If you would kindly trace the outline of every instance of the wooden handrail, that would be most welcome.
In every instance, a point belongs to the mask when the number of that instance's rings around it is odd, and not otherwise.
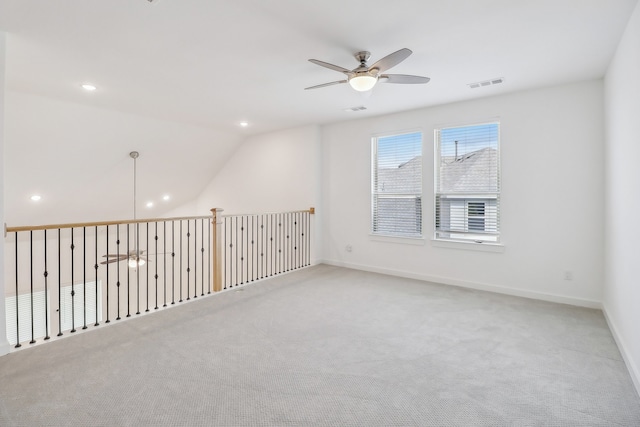
[[[287,211],[281,212],[270,212],[250,213],[230,214],[220,215],[220,217],[231,217],[248,216],[269,215],[282,214],[305,213],[315,214],[315,209],[316,208],[312,207],[306,210]]]
[[[54,229],[73,228],[104,226],[123,224],[148,223],[185,220],[202,219],[212,218],[210,214],[205,216],[174,217],[168,218],[155,218],[131,220],[104,221],[98,222],[74,223],[30,226],[8,227],[5,228],[5,233],[10,232],[17,232]]]

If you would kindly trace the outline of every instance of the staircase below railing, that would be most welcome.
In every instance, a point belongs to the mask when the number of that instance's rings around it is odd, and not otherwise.
[[[70,333],[157,310],[223,290],[228,289],[310,265],[311,261],[311,237],[313,208],[303,211],[242,215],[221,215],[223,209],[212,209],[212,216],[169,218],[5,228],[5,295],[7,335],[10,343],[18,348],[27,342],[31,344]]]

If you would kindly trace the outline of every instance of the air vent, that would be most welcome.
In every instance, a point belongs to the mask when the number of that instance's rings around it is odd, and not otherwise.
[[[504,82],[504,78],[495,78],[489,80],[478,82],[468,84],[468,86],[472,89],[494,85],[503,83]]]
[[[363,111],[367,109],[365,106],[358,106],[354,107],[346,108],[344,111],[352,112]]]

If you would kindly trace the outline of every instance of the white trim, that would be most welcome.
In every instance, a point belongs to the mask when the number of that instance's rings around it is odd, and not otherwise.
[[[431,246],[452,249],[457,249],[479,251],[499,253],[504,253],[506,247],[502,244],[491,243],[485,242],[481,243],[473,242],[455,241],[439,239],[431,239]]]
[[[620,334],[619,334],[614,322],[607,312],[606,306],[603,302],[602,310],[606,321],[624,361],[637,393],[640,398],[640,371],[634,362],[624,343]]]
[[[450,278],[412,273],[399,270],[382,268],[347,262],[328,260],[318,260],[318,263],[389,275],[443,284],[484,291],[545,301],[583,307],[598,309],[602,309],[602,304],[598,301],[584,299],[566,296],[543,293],[520,289],[503,287],[503,286],[467,281]]]

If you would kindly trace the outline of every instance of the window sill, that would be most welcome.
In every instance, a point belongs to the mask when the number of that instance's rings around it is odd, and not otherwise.
[[[370,234],[370,239],[374,241],[384,242],[389,243],[406,244],[413,245],[418,245],[425,246],[425,239],[422,237],[406,237],[390,236],[375,234]]]
[[[499,253],[503,253],[506,247],[502,244],[494,243],[480,243],[472,242],[454,241],[439,239],[432,239],[431,242],[432,246],[437,247],[453,249],[457,249],[478,251]]]

